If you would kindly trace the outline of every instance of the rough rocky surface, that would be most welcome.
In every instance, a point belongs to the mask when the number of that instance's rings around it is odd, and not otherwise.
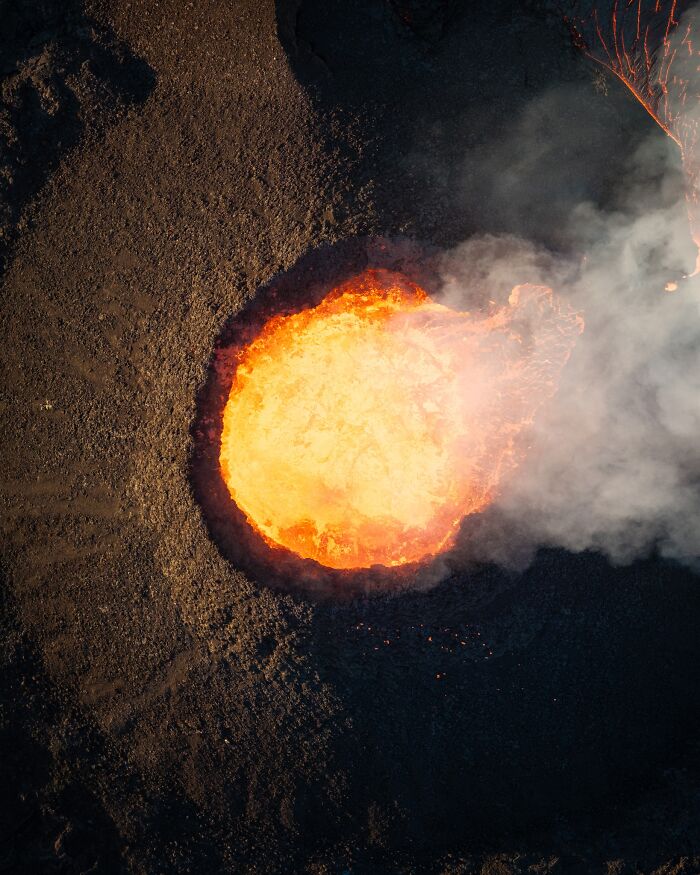
[[[434,589],[342,603],[274,588],[233,566],[217,548],[191,485],[192,430],[214,343],[228,320],[261,286],[318,247],[361,235],[419,238],[444,248],[477,231],[527,231],[526,218],[490,197],[494,183],[464,157],[490,153],[530,100],[556,84],[558,112],[542,126],[576,124],[614,147],[565,186],[546,147],[529,160],[542,181],[535,225],[542,240],[556,247],[558,220],[583,193],[602,202],[614,186],[617,160],[646,128],[642,115],[614,90],[604,95],[572,52],[558,20],[534,4],[470,4],[449,0],[250,2],[150,0],[6,0],[1,4],[0,227],[2,252],[2,601],[0,619],[0,873],[483,873],[650,873],[700,873],[700,777],[696,731],[700,714],[700,586],[692,573],[656,559],[614,569],[598,556],[543,551],[520,577],[491,568],[455,574]],[[569,83],[590,82],[586,105],[566,100]]]

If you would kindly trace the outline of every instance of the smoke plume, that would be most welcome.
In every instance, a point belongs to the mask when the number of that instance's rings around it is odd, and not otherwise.
[[[600,198],[586,197],[586,180],[593,180],[610,160],[609,143],[577,125],[548,123],[576,104],[578,86],[568,86],[541,97],[528,107],[507,138],[487,155],[471,155],[466,163],[466,177],[489,180],[485,210],[492,216],[507,216],[512,233],[471,238],[445,255],[442,265],[442,299],[452,307],[467,308],[502,299],[515,284],[527,282],[550,285],[583,313],[586,327],[562,375],[556,397],[540,410],[531,427],[528,456],[486,513],[465,523],[464,537],[474,558],[522,566],[540,545],[602,551],[615,563],[626,563],[655,551],[694,566],[700,561],[700,282],[680,277],[694,267],[696,252],[690,232],[676,145],[649,122],[649,135],[623,162],[624,168]],[[663,292],[668,280],[680,281],[676,293]],[[560,198],[541,197],[559,187]],[[591,102],[589,83],[583,98]],[[541,167],[552,168],[543,180]]]

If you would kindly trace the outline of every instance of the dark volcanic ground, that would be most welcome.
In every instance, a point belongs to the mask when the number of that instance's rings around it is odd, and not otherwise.
[[[555,247],[561,218],[583,196],[601,203],[613,193],[619,163],[649,127],[641,112],[573,55],[560,23],[535,3],[394,0],[251,2],[148,0],[4,0],[0,5],[2,322],[2,571],[0,707],[0,873],[499,873],[700,873],[700,778],[697,737],[700,708],[700,582],[688,572],[654,559],[614,570],[599,556],[544,552],[520,578],[492,568],[456,575],[430,591],[340,603],[269,588],[232,567],[218,550],[191,487],[192,429],[213,346],[227,321],[261,286],[317,247],[360,235],[415,238],[448,247],[476,231],[535,232],[469,156],[494,154],[528,102],[556,85],[555,114],[541,120],[541,150],[522,158],[521,176],[540,181],[531,223],[542,242]],[[584,160],[576,178],[564,178],[554,146],[557,125],[606,144],[597,161]],[[586,101],[566,99],[572,83],[585,84]]]

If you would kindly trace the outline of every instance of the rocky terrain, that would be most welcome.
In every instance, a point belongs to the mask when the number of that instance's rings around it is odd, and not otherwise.
[[[337,252],[350,239],[418,241],[446,249],[476,232],[531,233],[555,249],[562,216],[583,196],[602,204],[613,196],[619,161],[649,128],[642,112],[577,57],[557,16],[536,2],[471,4],[450,0],[240,0],[1,0],[0,5],[0,160],[2,601],[0,607],[0,873],[349,873],[695,875],[700,871],[700,585],[692,572],[655,557],[617,568],[596,554],[543,550],[520,576],[492,566],[458,570],[434,588],[346,600],[318,597],[237,566],[218,541],[195,478],[196,427],[214,348],[229,320],[269,282],[318,251]],[[538,180],[539,196],[525,216],[497,197],[494,177],[479,171],[536,96],[554,88],[553,113],[541,119],[543,149],[528,157],[527,176]],[[547,143],[558,127],[573,127],[607,146],[572,179],[563,179]]]

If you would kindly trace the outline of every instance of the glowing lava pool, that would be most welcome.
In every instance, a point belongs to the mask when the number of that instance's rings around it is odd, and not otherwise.
[[[487,313],[459,312],[433,300],[421,288],[400,274],[385,270],[368,270],[331,291],[316,307],[268,319],[257,336],[242,349],[224,411],[219,460],[221,472],[232,499],[265,541],[334,569],[358,569],[378,565],[394,567],[426,559],[450,547],[464,516],[481,511],[493,500],[503,476],[521,460],[525,450],[521,437],[540,405],[556,391],[557,379],[582,328],[582,319],[545,286],[516,286],[505,306],[492,305]]]

